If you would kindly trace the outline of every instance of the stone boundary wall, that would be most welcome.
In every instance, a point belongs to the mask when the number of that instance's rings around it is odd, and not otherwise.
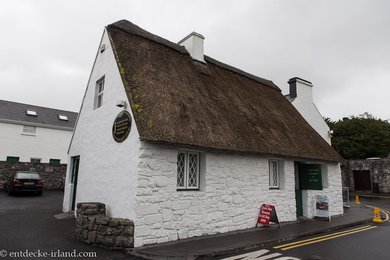
[[[351,192],[355,191],[354,177],[353,172],[355,170],[369,170],[371,175],[371,182],[372,186],[378,183],[379,193],[390,193],[390,158],[385,158],[383,159],[372,159],[352,160],[344,161],[341,166],[342,174],[342,179],[343,187],[348,187]],[[374,191],[373,186],[371,191]]]
[[[105,215],[105,204],[96,202],[77,203],[77,218],[76,220],[77,226],[75,234],[75,238],[78,240],[91,245],[111,250],[121,250],[127,253],[134,247],[134,224],[132,220],[121,218],[113,218]]]
[[[0,161],[0,190],[3,190],[3,185],[6,181],[8,176],[18,171],[33,171],[38,173],[44,181],[44,189],[57,190],[63,190],[65,181],[66,174],[67,164],[57,164],[41,163],[19,162],[10,162]]]

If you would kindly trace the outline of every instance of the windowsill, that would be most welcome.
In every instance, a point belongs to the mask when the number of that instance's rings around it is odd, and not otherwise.
[[[36,134],[28,133],[21,133],[21,135],[32,136],[36,136]]]
[[[195,189],[188,189],[183,188],[175,190],[178,191],[199,191],[200,189],[199,188]]]

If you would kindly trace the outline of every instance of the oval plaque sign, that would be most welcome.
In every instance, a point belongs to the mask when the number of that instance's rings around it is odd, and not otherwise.
[[[113,122],[112,134],[115,141],[120,143],[124,141],[128,136],[130,132],[131,128],[131,116],[129,112],[127,111],[121,111],[116,117],[114,123]]]

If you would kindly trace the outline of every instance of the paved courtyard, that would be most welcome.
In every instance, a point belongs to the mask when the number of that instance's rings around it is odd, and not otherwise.
[[[66,252],[70,253],[74,252],[79,253],[88,252],[89,255],[92,252],[92,257],[72,257],[63,258],[50,256],[46,259],[135,259],[120,252],[111,252],[84,244],[74,239],[73,234],[75,227],[75,219],[56,219],[54,215],[61,213],[63,192],[57,191],[45,191],[42,196],[30,195],[7,196],[6,192],[0,191],[0,254],[8,256],[0,259],[22,259],[18,257],[11,258],[9,254],[28,253],[38,254],[38,250],[42,253],[44,252],[61,254]],[[32,257],[28,257],[24,259],[35,259]],[[45,258],[36,258],[40,260]],[[96,252],[96,257],[93,256]]]

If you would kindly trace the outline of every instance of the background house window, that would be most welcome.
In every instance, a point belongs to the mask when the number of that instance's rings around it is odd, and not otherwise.
[[[41,162],[41,158],[31,158],[30,161],[32,163],[40,163]]]
[[[21,133],[25,134],[30,135],[35,135],[36,133],[36,127],[34,126],[23,126],[23,132]]]
[[[19,157],[9,156],[7,156],[6,161],[9,162],[19,162]]]
[[[200,166],[199,161],[200,155],[196,152],[179,152],[177,158],[177,189],[181,190],[182,189],[199,189],[199,170]]]
[[[59,120],[66,121],[68,121],[68,116],[59,114],[58,115]]]
[[[276,189],[278,189],[280,186],[279,166],[279,164],[277,160],[270,160],[269,163],[269,188]]]
[[[51,164],[60,164],[60,159],[50,159],[49,162]]]
[[[102,106],[103,102],[103,98],[104,86],[105,78],[104,76],[96,82],[95,98],[94,107],[96,109]]]
[[[37,112],[33,110],[26,110],[26,114],[30,116],[37,116]]]

